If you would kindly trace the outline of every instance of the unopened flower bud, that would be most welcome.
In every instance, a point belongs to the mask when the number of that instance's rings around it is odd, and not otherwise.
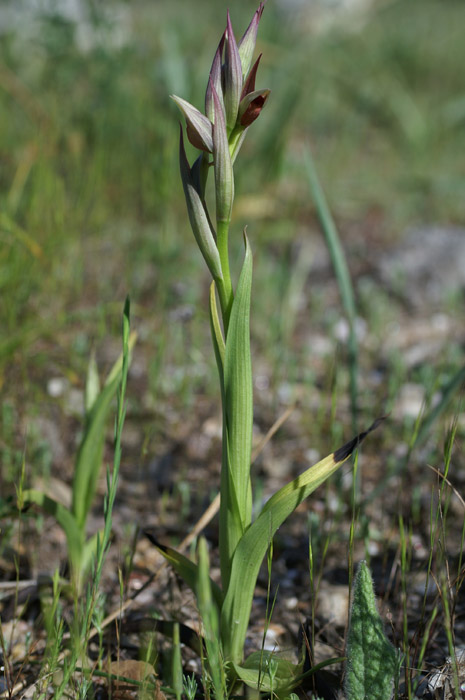
[[[260,54],[255,62],[248,75],[244,83],[241,95],[241,100],[249,93],[254,91],[255,87],[256,75],[261,58],[263,54]]]
[[[247,127],[257,119],[271,91],[267,89],[262,89],[251,92],[241,100],[238,117],[238,121],[242,127]]]
[[[240,41],[238,47],[242,68],[242,73],[244,77],[248,72],[251,65],[256,43],[258,26],[264,9],[264,2],[261,2],[252,19],[246,31]]]
[[[228,10],[227,17],[226,40],[225,54],[224,77],[224,104],[226,119],[226,125],[229,132],[233,129],[236,123],[238,111],[243,84],[242,67],[241,60],[232,27]]]
[[[186,119],[186,129],[189,140],[193,146],[200,150],[211,152],[213,151],[212,126],[210,120],[191,104],[182,98],[172,95],[172,99],[174,100]]]
[[[215,114],[214,114],[213,137],[213,153],[215,178],[216,210],[217,222],[228,222],[231,217],[232,206],[234,197],[234,183],[233,170],[231,161],[225,117],[222,105],[216,92],[215,88],[211,85]]]
[[[215,280],[222,279],[222,274],[220,258],[209,219],[203,202],[194,182],[185,151],[182,130],[181,126],[179,152],[181,177],[186,201],[190,224],[200,250],[212,275]]]
[[[214,123],[214,107],[211,86],[212,84],[215,89],[217,94],[221,102],[223,102],[223,93],[221,81],[222,56],[226,33],[224,32],[219,44],[212,63],[205,98],[205,113],[210,121]]]

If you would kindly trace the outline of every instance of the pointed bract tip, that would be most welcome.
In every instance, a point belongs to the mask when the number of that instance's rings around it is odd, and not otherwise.
[[[252,67],[249,72],[244,84],[241,95],[241,100],[248,94],[255,90],[255,86],[256,76],[259,64],[262,57],[262,52],[260,54]]]
[[[209,119],[196,108],[184,99],[174,95],[170,96],[175,102],[183,114],[186,120],[186,128],[188,139],[194,146],[200,150],[211,152],[213,147],[212,136],[212,125]]]
[[[261,2],[258,8],[255,12],[249,25],[243,35],[238,44],[239,52],[241,60],[243,76],[245,76],[249,70],[251,65],[255,48],[259,23],[264,9],[264,2]]]
[[[233,129],[236,123],[238,111],[243,84],[243,75],[241,58],[231,23],[230,16],[228,10],[226,31],[227,33],[227,42],[225,48],[225,58],[223,76],[223,95],[227,126],[230,131]]]

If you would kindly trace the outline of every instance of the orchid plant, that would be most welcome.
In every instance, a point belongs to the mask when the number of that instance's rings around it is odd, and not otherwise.
[[[255,84],[261,55],[252,63],[260,21],[265,5],[261,2],[242,38],[237,43],[228,12],[226,26],[213,59],[205,96],[205,114],[177,95],[172,97],[185,118],[187,138],[200,153],[191,167],[186,155],[182,126],[179,147],[180,170],[191,228],[212,277],[209,306],[211,331],[219,376],[223,413],[219,532],[221,587],[205,575],[208,557],[204,545],[199,550],[199,561],[197,565],[173,549],[154,542],[160,551],[196,594],[200,612],[203,618],[207,653],[215,694],[218,698],[230,691],[238,678],[247,684],[265,691],[290,688],[297,684],[302,667],[288,664],[276,667],[273,660],[263,653],[253,654],[244,663],[244,646],[258,573],[275,532],[300,503],[337,470],[374,426],[316,464],[275,493],[252,522],[251,449],[252,445],[253,401],[250,341],[250,312],[252,277],[252,253],[245,230],[243,235],[245,251],[241,272],[235,288],[231,280],[228,241],[234,197],[234,165],[247,132],[259,116],[271,92],[266,88],[256,89]],[[215,226],[207,207],[205,194],[208,176],[213,171],[215,202]]]

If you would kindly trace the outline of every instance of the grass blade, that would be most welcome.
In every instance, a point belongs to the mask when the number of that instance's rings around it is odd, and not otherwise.
[[[349,337],[348,348],[349,356],[350,388],[353,429],[357,431],[358,395],[358,347],[355,328],[356,312],[355,297],[347,263],[335,223],[330,211],[328,203],[321,185],[309,146],[304,149],[304,162],[312,196],[328,249],[339,288],[342,304],[346,314],[349,327]]]
[[[75,467],[72,491],[72,511],[80,528],[84,529],[88,514],[93,502],[98,478],[102,462],[105,433],[105,427],[113,400],[121,380],[122,374],[123,359],[122,354],[115,363],[110,372],[103,388],[97,397],[92,399],[92,409],[87,413],[84,434],[78,452]],[[136,335],[132,334],[128,341],[128,353],[135,343]]]

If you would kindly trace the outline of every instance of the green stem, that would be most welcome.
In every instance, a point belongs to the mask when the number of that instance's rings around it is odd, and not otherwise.
[[[229,324],[229,320],[233,301],[233,293],[231,280],[229,263],[228,240],[229,227],[230,221],[217,221],[217,245],[220,257],[223,276],[223,280],[217,285],[221,307],[225,336],[226,337]]]

